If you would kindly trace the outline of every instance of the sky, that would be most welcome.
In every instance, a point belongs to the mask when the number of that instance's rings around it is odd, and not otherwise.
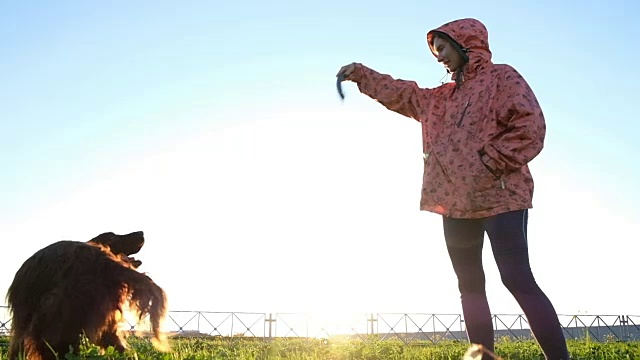
[[[544,150],[530,165],[535,181],[534,207],[529,214],[530,263],[537,281],[560,314],[640,314],[636,299],[640,247],[638,234],[640,191],[637,92],[640,76],[631,62],[639,56],[640,25],[632,17],[640,7],[623,1],[573,3],[554,1],[523,2],[462,0],[455,6],[434,1],[362,1],[286,2],[142,1],[76,2],[1,1],[0,6],[0,79],[0,151],[2,200],[0,204],[0,288],[4,294],[21,264],[37,250],[60,239],[85,241],[101,233],[145,231],[146,244],[139,254],[143,270],[168,292],[170,310],[265,312],[360,312],[461,313],[457,283],[447,255],[439,215],[418,211],[423,166],[420,127],[416,121],[390,112],[346,82],[343,102],[335,90],[335,75],[342,65],[357,61],[392,77],[416,80],[421,87],[437,87],[447,74],[426,47],[425,32],[451,20],[472,16],[487,25],[494,62],[512,64],[529,82],[544,110],[548,131]],[[487,240],[483,253],[491,312],[499,314],[520,314],[520,308],[502,284]]]

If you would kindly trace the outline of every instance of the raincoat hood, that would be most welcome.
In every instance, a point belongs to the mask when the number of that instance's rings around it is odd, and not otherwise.
[[[471,18],[467,18],[449,22],[435,29],[429,31],[426,36],[429,47],[433,55],[436,56],[433,45],[434,35],[440,34],[453,40],[460,46],[462,51],[468,58],[467,64],[461,69],[465,80],[474,76],[478,70],[491,63],[492,54],[489,47],[488,36],[488,31],[484,24],[478,20]],[[455,80],[461,70],[456,70],[452,77]]]

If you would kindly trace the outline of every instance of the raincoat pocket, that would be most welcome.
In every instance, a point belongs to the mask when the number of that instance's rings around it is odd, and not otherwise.
[[[485,165],[481,160],[480,156],[478,155],[474,165],[475,173],[474,171],[473,180],[476,191],[480,191],[493,188],[498,187],[500,183],[500,179],[493,174]]]
[[[477,171],[473,180],[475,184],[475,186],[471,201],[473,210],[476,211],[491,209],[501,205],[502,194],[505,190],[505,185],[503,179],[493,174],[480,159],[480,155],[478,155],[477,162]]]

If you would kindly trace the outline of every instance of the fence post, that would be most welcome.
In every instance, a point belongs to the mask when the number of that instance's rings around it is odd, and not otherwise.
[[[367,320],[370,324],[370,334],[373,335],[374,333],[374,322],[377,322],[377,318],[374,318],[374,314],[372,312]]]
[[[630,337],[630,332],[628,326],[629,320],[628,322],[628,317],[624,315],[620,315],[621,334],[622,340],[630,340],[631,336]]]
[[[272,340],[273,336],[272,335],[272,325],[276,320],[273,318],[272,313],[269,313],[269,317],[265,320],[268,324],[268,336],[269,340]]]

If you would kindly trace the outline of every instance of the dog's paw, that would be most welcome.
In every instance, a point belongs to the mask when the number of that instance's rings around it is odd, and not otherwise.
[[[140,266],[141,266],[142,262],[141,261],[134,258],[135,257],[128,256],[121,254],[118,255],[118,256],[121,261],[125,263],[130,267],[136,269]]]
[[[133,267],[137,269],[142,263],[141,261],[136,259],[132,257],[129,257],[130,261],[130,263]]]

